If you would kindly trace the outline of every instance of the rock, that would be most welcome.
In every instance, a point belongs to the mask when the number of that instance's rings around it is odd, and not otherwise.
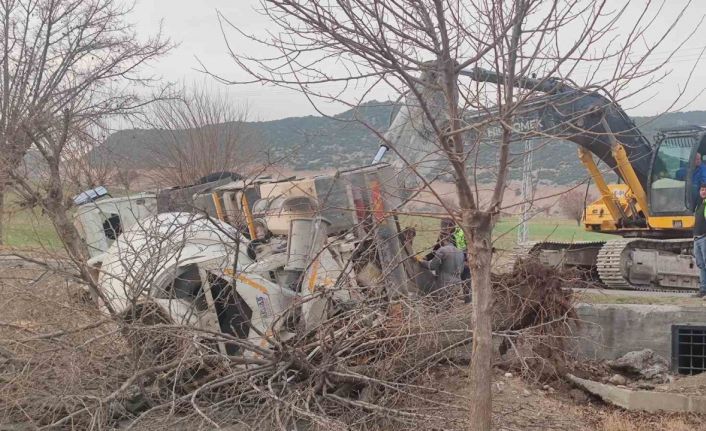
[[[659,374],[649,379],[653,382],[659,384],[666,383],[670,383],[674,380],[673,379],[672,375],[664,373],[663,374]]]
[[[612,361],[607,361],[608,366],[615,370],[630,374],[639,375],[647,379],[662,378],[669,370],[669,364],[667,360],[650,349],[642,349],[644,350],[629,352],[620,358]]]
[[[513,376],[513,374],[509,372],[506,372],[504,375],[504,377],[508,378],[512,378]]]
[[[588,396],[582,390],[578,389],[572,389],[569,393],[569,395],[573,400],[579,404],[583,404],[587,403],[589,399]]]
[[[543,385],[542,389],[546,391],[550,389],[550,386],[545,384],[546,385]]]
[[[665,379],[665,377],[669,370],[669,366],[666,362],[663,364],[655,364],[644,369],[640,374],[649,379],[657,379],[661,380]]]
[[[617,386],[622,386],[626,385],[627,381],[627,379],[623,376],[619,374],[615,374],[607,381],[610,383]]]

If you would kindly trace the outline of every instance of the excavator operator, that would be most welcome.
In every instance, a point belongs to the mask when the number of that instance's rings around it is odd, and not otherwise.
[[[691,208],[695,209],[700,204],[699,193],[699,186],[706,183],[706,166],[703,165],[702,160],[702,155],[697,152],[693,161],[694,165],[692,176]],[[686,167],[681,167],[676,174],[676,179],[681,180],[686,180]]]

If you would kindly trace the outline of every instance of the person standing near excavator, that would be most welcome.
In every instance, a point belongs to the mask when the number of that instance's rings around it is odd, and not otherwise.
[[[700,199],[700,187],[704,184],[706,184],[706,167],[702,162],[702,158],[701,154],[697,153],[694,162],[694,170],[692,176],[692,188],[694,191],[692,194],[693,198],[693,202],[692,204],[694,208],[698,207],[703,201],[703,197]]]
[[[431,252],[425,258],[426,261],[432,261],[440,248],[445,245],[450,246],[461,252],[463,257],[461,270],[457,275],[460,279],[462,286],[463,299],[465,303],[470,303],[472,299],[470,269],[468,265],[468,259],[466,249],[467,245],[463,230],[457,226],[453,219],[447,217],[440,220],[440,232],[436,243]],[[450,253],[450,249],[446,249],[441,255],[445,258],[449,258],[456,253]]]
[[[472,293],[471,291],[472,285],[470,269],[468,262],[467,245],[464,232],[460,227],[456,226],[452,236],[452,241],[455,247],[463,252],[464,260],[464,265],[461,274],[461,278],[463,285],[463,298],[465,303],[470,303],[472,300]]]
[[[693,232],[694,241],[693,252],[696,263],[700,271],[699,276],[700,281],[699,292],[694,296],[702,298],[706,296],[706,209],[706,182],[702,182],[699,186],[699,200],[694,213],[695,218]]]
[[[449,288],[462,286],[461,274],[464,267],[464,253],[451,243],[451,236],[442,236],[439,240],[437,247],[427,258],[419,262],[422,267],[435,272],[435,278],[427,293],[438,298],[440,298],[449,294]]]

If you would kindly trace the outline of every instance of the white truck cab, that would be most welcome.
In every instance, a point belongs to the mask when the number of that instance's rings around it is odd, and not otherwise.
[[[157,198],[155,193],[141,193],[123,197],[108,197],[107,193],[103,194],[98,193],[96,197],[78,201],[78,208],[74,214],[74,223],[80,234],[88,246],[90,257],[94,258],[106,252],[110,246],[121,233],[141,219],[157,214]],[[84,192],[75,199],[82,197],[86,193]]]

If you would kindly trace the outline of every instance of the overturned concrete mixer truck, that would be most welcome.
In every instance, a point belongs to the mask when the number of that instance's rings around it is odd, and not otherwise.
[[[437,158],[416,160],[413,168],[399,156],[388,164],[379,162],[387,147],[395,147],[401,152],[435,146],[430,117],[443,121],[445,98],[438,85],[420,85],[421,99],[410,93],[386,131],[383,146],[370,165],[311,178],[243,178],[233,175],[219,176],[186,188],[177,188],[122,198],[110,198],[103,187],[77,196],[76,223],[91,252],[90,262],[106,309],[133,318],[148,307],[160,315],[162,321],[190,325],[262,343],[269,335],[284,339],[295,330],[284,313],[295,309],[297,328],[312,328],[348,301],[356,302],[372,295],[393,300],[427,291],[434,277],[414,259],[411,245],[400,228],[397,213],[420,183],[419,169],[433,176]],[[432,66],[420,76],[421,83],[437,79]],[[221,352],[233,353],[234,346],[220,345]]]
[[[282,318],[283,314],[297,308],[296,327],[311,329],[345,303],[359,301],[376,289],[389,298],[416,294],[428,284],[431,276],[410,256],[414,253],[403,239],[395,212],[403,202],[404,191],[398,188],[395,169],[385,163],[309,178],[262,178],[221,181],[201,185],[185,204],[183,191],[177,189],[183,206],[175,213],[168,193],[139,195],[113,199],[98,192],[78,206],[76,222],[92,250],[90,264],[95,270],[97,283],[105,302],[102,307],[132,320],[147,310],[159,314],[161,321],[230,334],[259,344],[270,335],[284,340],[295,331],[291,320]],[[223,344],[219,346],[223,353],[237,353],[236,347]]]

